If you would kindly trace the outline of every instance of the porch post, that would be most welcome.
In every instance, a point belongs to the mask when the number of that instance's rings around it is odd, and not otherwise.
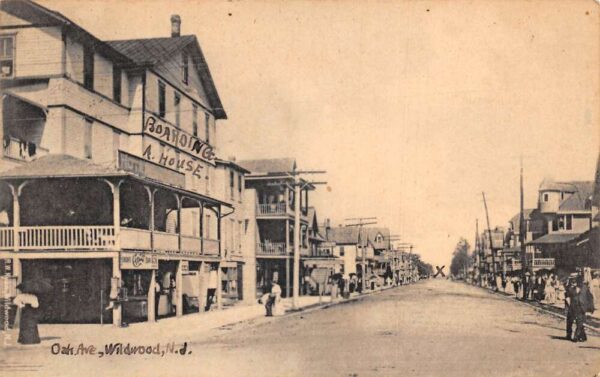
[[[156,320],[155,306],[156,302],[155,303],[156,274],[156,270],[151,270],[151,275],[149,287],[148,292],[147,303],[147,316],[148,322],[155,322]]]
[[[221,229],[221,206],[219,205],[216,212],[217,216],[217,236],[219,248],[218,249],[218,253],[220,257],[222,254]]]
[[[154,252],[154,209],[155,211],[154,204],[154,195],[156,191],[156,189],[152,189],[145,185],[143,187],[145,188],[148,195],[150,211],[149,220],[150,242],[152,252]]]
[[[113,325],[120,328],[122,321],[122,305],[116,305],[113,308]],[[122,277],[120,268],[119,263],[119,257],[118,255],[112,258],[112,268],[113,272],[112,276],[118,278],[119,284],[120,286]]]
[[[19,236],[20,232],[20,209],[19,198],[22,192],[23,187],[29,182],[25,181],[20,184],[15,186],[12,184],[8,184],[11,191],[12,196],[13,200],[13,247],[14,251],[20,251],[20,240]]]
[[[204,204],[202,201],[198,201],[199,207],[199,224],[200,244],[200,250],[201,254],[204,254],[204,231],[203,226]]]
[[[180,318],[183,314],[183,297],[182,293],[183,275],[182,266],[183,260],[178,261],[176,276],[176,287],[175,291],[176,297],[176,316]]]
[[[222,309],[222,283],[221,278],[222,280],[221,273],[221,266],[220,262],[221,261],[217,262],[217,286],[216,291],[217,305],[217,309]]]
[[[115,183],[110,181],[106,179],[100,179],[103,181],[109,186],[113,195],[113,214],[114,242],[115,250],[120,250],[120,195],[120,186],[123,182],[123,180],[119,180],[119,181]]]
[[[286,297],[290,297],[290,260],[289,255],[290,245],[290,241],[289,232],[290,228],[289,219],[286,218],[285,223],[285,249],[286,281]],[[287,192],[288,188],[286,186],[286,199],[288,195]],[[287,204],[287,198],[286,201]],[[281,283],[281,281],[278,282]]]
[[[177,223],[176,228],[178,235],[178,251],[181,252],[182,241],[182,237],[181,214],[183,197],[178,196],[180,195],[175,194],[175,196],[177,204]]]

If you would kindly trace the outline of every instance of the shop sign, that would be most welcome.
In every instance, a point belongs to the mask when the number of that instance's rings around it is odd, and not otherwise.
[[[185,273],[189,272],[189,262],[187,260],[184,260],[180,261],[180,266],[182,273]]]
[[[120,263],[121,269],[158,269],[158,259],[157,255],[144,253],[145,252],[121,252],[120,257]]]
[[[170,184],[174,186],[183,187],[185,186],[185,175],[180,172],[141,158],[119,150],[119,168],[144,178],[149,178]]]

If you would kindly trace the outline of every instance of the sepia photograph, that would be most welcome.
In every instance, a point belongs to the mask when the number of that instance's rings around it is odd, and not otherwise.
[[[600,0],[0,0],[0,305],[0,375],[8,377],[314,377],[600,377]]]

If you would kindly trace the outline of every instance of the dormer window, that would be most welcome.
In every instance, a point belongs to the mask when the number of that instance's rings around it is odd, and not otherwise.
[[[14,76],[14,35],[7,36],[0,36],[0,78],[9,78]]]

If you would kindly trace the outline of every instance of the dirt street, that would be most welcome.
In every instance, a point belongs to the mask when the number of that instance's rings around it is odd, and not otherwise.
[[[11,352],[11,360],[28,361],[53,375],[118,376],[151,376],[155,365],[171,364],[169,376],[478,376],[595,376],[600,370],[600,338],[588,330],[588,343],[574,343],[564,340],[564,324],[561,320],[511,299],[492,294],[478,288],[443,280],[430,280],[410,286],[393,289],[325,309],[299,313],[279,318],[263,318],[246,323],[222,328],[200,338],[190,329],[189,338],[177,341],[188,341],[187,355],[149,356],[49,356],[49,350],[43,349]],[[144,344],[144,340],[132,339],[131,343]],[[26,372],[13,372],[22,375]]]

